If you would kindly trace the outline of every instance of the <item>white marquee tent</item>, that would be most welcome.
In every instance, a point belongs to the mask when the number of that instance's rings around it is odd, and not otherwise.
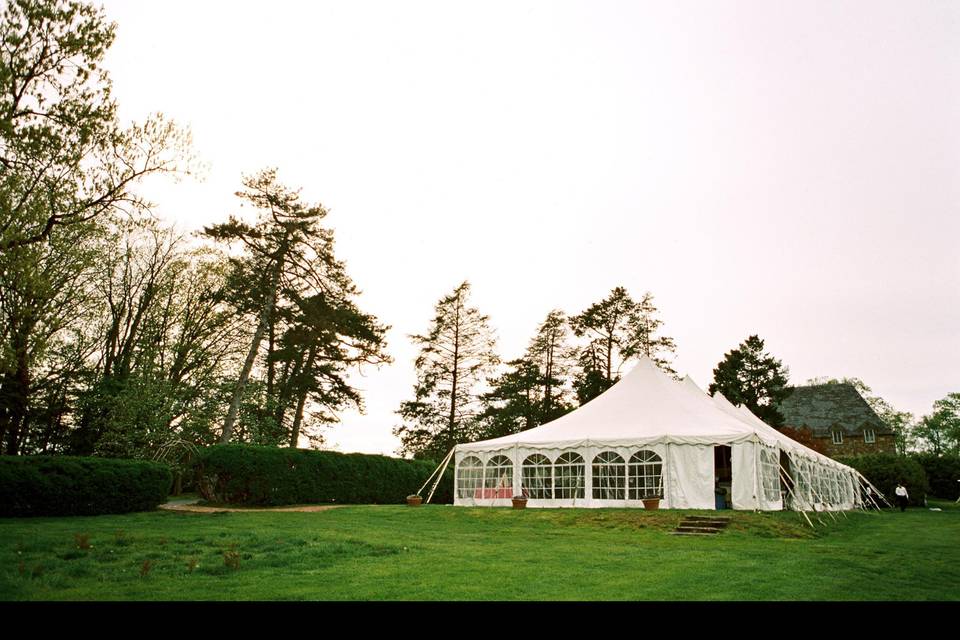
[[[711,398],[688,378],[678,383],[645,357],[629,374],[603,394],[578,409],[554,421],[523,432],[491,440],[458,445],[453,452],[455,463],[455,504],[463,506],[509,506],[513,496],[527,496],[529,507],[640,507],[644,498],[661,498],[661,508],[712,509],[717,507],[716,488],[725,480],[734,509],[767,510],[840,510],[861,506],[865,481],[859,473],[786,437],[742,407],[735,407],[719,394]]]

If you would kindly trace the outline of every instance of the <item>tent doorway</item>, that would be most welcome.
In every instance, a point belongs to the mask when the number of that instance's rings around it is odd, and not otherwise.
[[[731,458],[732,450],[730,446],[720,445],[714,447],[714,468],[716,509],[728,509],[732,508],[732,494],[731,490],[732,482],[732,467]]]
[[[781,491],[781,497],[783,501],[784,509],[788,509],[792,508],[792,499],[794,492],[794,474],[791,464],[791,460],[787,452],[781,449],[779,462],[781,473],[780,483]]]

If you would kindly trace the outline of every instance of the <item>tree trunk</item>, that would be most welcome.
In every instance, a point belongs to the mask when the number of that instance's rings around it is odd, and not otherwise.
[[[449,447],[453,447],[457,441],[455,430],[455,414],[457,394],[457,390],[459,362],[459,341],[460,319],[460,299],[458,295],[456,308],[454,342],[454,348],[452,374],[451,398],[451,402],[448,425],[450,438]]]
[[[244,365],[231,399],[231,403],[225,420],[222,434],[220,440],[220,444],[226,444],[230,442],[239,407],[243,392],[247,383],[261,343],[267,328],[276,297],[280,270],[278,265],[271,284],[271,289],[262,308],[258,325],[253,337]]]
[[[8,377],[4,384],[4,394],[6,398],[7,438],[8,436],[6,453],[13,456],[18,454],[26,423],[26,415],[28,404],[30,381],[29,358],[29,335],[34,323],[30,323],[13,334],[16,369],[13,376]]]
[[[308,385],[305,384],[299,395],[298,402],[295,413],[294,421],[291,433],[290,448],[297,448],[305,403],[308,393]],[[309,374],[312,369],[315,360],[316,352],[316,347],[311,347],[309,353],[307,364],[304,370]]]

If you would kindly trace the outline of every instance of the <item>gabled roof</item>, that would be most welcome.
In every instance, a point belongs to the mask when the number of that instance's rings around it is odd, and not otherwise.
[[[892,433],[889,427],[884,423],[852,385],[847,383],[835,383],[794,387],[791,394],[779,405],[786,426],[810,428],[817,436],[828,436],[833,430],[840,430],[847,434],[861,433],[864,427],[873,429],[879,433]]]

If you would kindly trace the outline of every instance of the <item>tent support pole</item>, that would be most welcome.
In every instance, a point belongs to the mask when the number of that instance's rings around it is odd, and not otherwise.
[[[857,480],[858,484],[858,489],[865,490],[864,493],[866,493],[869,502],[865,501],[863,503],[863,508],[865,511],[869,509],[872,502],[872,507],[881,512],[881,508],[873,498],[872,495],[872,491],[865,482],[863,482],[858,476]]]
[[[454,449],[452,448],[445,458],[441,468],[432,487],[429,495],[426,501],[427,504],[429,504],[439,483],[441,480],[450,460],[454,453]]]
[[[785,482],[784,484],[795,502],[799,504],[799,501],[796,496],[790,484]],[[802,509],[798,509],[797,511],[802,514],[807,521],[811,528],[815,528],[811,521],[807,515]],[[789,477],[785,470],[781,464],[780,471],[781,479],[785,481]]]
[[[827,505],[828,503],[824,501],[823,496],[815,489],[816,483],[812,482],[811,485],[811,489],[815,495],[815,496],[822,504]],[[828,509],[826,509],[826,513],[836,522],[837,520],[836,516]]]
[[[885,495],[881,492],[860,473],[861,478],[870,486],[889,508],[894,509],[893,505],[886,500]]]
[[[871,489],[871,492],[867,494],[871,501],[877,509],[877,510],[882,512],[882,508],[873,497],[873,495],[878,495],[887,505],[892,507],[886,500],[882,493],[879,492],[863,475],[858,472],[859,478],[865,486]]]
[[[429,476],[426,481],[416,493],[415,495],[420,495],[426,486],[433,480],[435,475],[444,464],[444,463],[449,455],[449,451],[448,453],[435,470]]]

